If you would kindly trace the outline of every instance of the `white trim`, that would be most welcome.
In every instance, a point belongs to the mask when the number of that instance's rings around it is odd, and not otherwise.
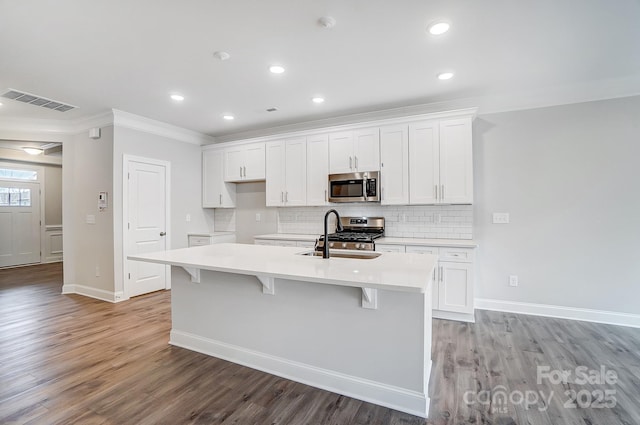
[[[44,233],[44,249],[42,253],[41,263],[48,263],[59,262],[63,260],[63,250],[53,250],[52,246],[53,244],[52,242],[53,238],[57,236],[61,238],[63,237],[63,229],[62,225],[46,225]]]
[[[131,155],[123,153],[122,182],[122,257],[123,284],[122,299],[129,299],[128,284],[127,274],[128,274],[127,248],[128,244],[128,233],[127,229],[128,217],[128,201],[129,191],[127,174],[129,162],[137,162],[161,166],[165,167],[165,187],[166,191],[165,206],[165,216],[167,231],[166,230],[165,244],[166,250],[171,249],[171,199],[171,163],[168,161]],[[171,265],[165,265],[165,289],[171,289]]]
[[[102,113],[72,120],[35,119],[19,117],[0,117],[0,128],[4,131],[27,132],[33,132],[57,135],[71,135],[78,134],[91,128],[113,125],[113,113],[109,111]]]
[[[119,110],[113,109],[113,123],[118,126],[140,131],[147,133],[169,138],[175,140],[187,143],[199,145],[213,143],[214,139],[209,136],[190,130],[179,127],[159,121],[139,116]]]
[[[69,294],[75,294],[84,296],[104,301],[114,303],[126,300],[125,299],[121,292],[116,292],[108,291],[87,286],[83,285],[72,284],[70,285],[63,285],[62,290],[62,294],[68,295]]]
[[[301,363],[202,337],[189,333],[176,330],[172,330],[170,334],[170,344],[219,358],[308,385],[411,414],[421,417],[426,419],[428,413],[430,400],[427,394],[353,376]]]
[[[475,302],[476,309],[488,310],[549,317],[584,321],[607,324],[631,327],[640,328],[640,315],[634,314],[589,309],[543,304],[539,304],[518,302],[487,299],[476,299]]]
[[[454,312],[450,312],[439,310],[432,310],[432,317],[436,319],[440,319],[449,320],[459,321],[471,323],[475,323],[475,315],[473,314],[462,313]]]
[[[336,123],[337,119],[313,121],[273,128],[260,131],[239,133],[233,135],[216,137],[216,143],[202,148],[206,150],[224,147],[227,141],[231,145],[279,140],[286,138],[302,137],[324,133],[330,133],[376,127],[404,124],[416,121],[437,120],[470,116],[474,119],[477,114],[478,108],[474,107],[454,110],[436,110],[424,114],[425,105],[421,109],[401,108],[362,114],[348,115],[340,118],[341,123]],[[250,134],[254,137],[247,138]]]

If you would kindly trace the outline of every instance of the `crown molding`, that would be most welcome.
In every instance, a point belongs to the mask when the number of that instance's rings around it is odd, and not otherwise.
[[[213,143],[214,139],[210,136],[194,131],[186,129],[159,121],[143,117],[119,110],[112,109],[114,125],[160,136],[191,144],[201,145]]]

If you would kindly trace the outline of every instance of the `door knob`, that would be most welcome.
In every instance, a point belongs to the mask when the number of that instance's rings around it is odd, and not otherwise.
[[[166,234],[166,232],[160,232],[160,236],[165,236]]]

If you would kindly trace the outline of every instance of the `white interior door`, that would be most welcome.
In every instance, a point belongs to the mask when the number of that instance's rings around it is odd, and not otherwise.
[[[40,221],[40,184],[33,182],[21,182],[0,180],[0,267],[37,263],[40,262],[40,233],[41,228]]]
[[[167,250],[167,216],[166,211],[167,201],[167,166],[130,160],[127,167],[128,175],[127,183],[128,187],[128,250],[127,255],[139,254]],[[127,295],[131,297],[168,288],[168,278],[167,267],[163,265],[127,260],[128,267],[127,286]]]

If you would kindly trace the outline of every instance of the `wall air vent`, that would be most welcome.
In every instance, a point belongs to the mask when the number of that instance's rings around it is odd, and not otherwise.
[[[276,107],[272,107],[265,110],[268,112],[274,112],[278,110]]]
[[[77,107],[35,95],[9,88],[7,92],[1,95],[2,97],[37,106],[61,112],[65,112],[77,108]]]

